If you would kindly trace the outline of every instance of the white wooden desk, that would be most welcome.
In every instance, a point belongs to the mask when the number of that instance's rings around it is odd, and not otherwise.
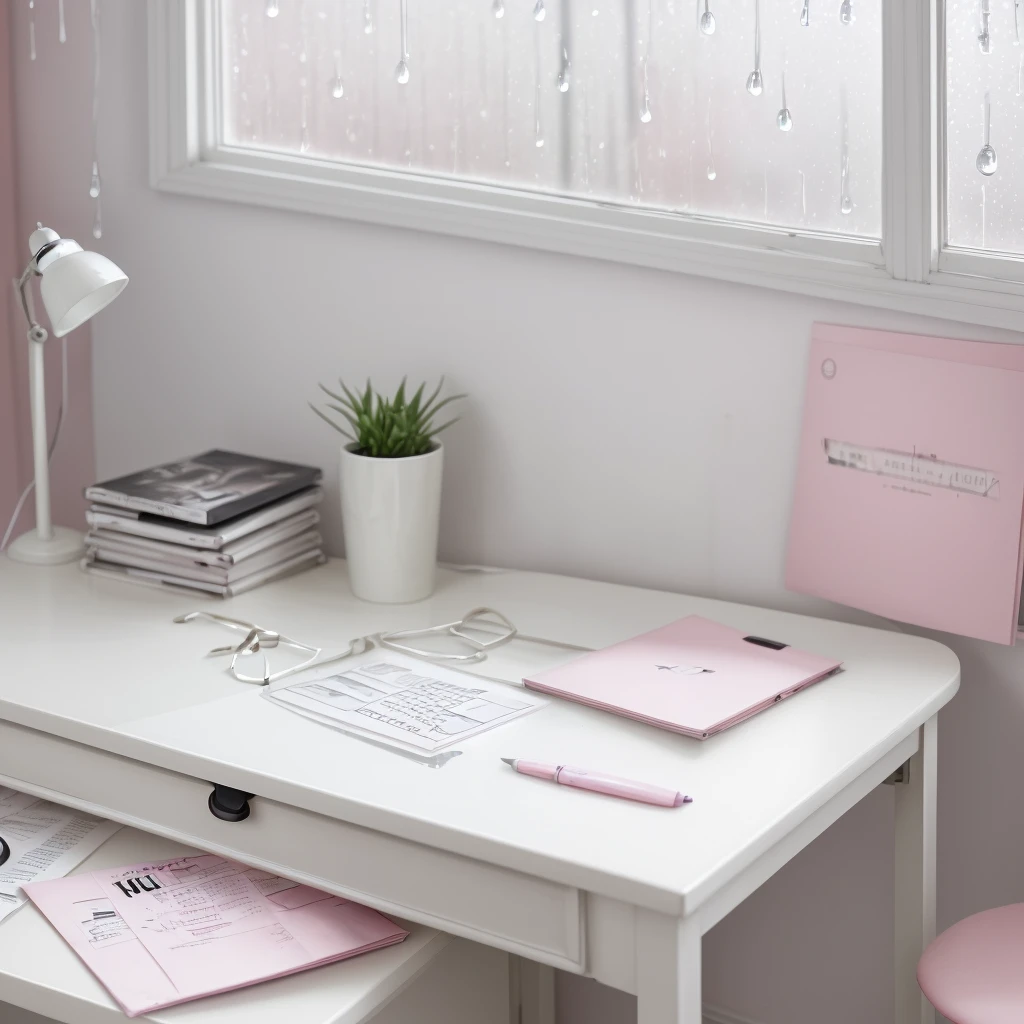
[[[326,647],[374,631],[438,624],[485,603],[501,610],[525,633],[598,648],[693,612],[845,661],[845,671],[718,737],[699,742],[557,700],[533,715],[464,743],[464,754],[435,771],[279,709],[202,654],[227,636],[215,627],[172,624],[172,616],[204,604],[198,599],[87,577],[73,567],[43,569],[0,560],[0,782],[361,900],[380,909],[552,966],[587,975],[638,996],[639,1024],[700,1024],[701,936],[856,802],[910,760],[910,784],[896,786],[896,1021],[920,1024],[930,1016],[914,981],[915,960],[934,929],[936,713],[959,688],[959,662],[947,648],[926,639],[703,599],[530,573],[443,574],[432,599],[414,606],[374,606],[352,599],[341,562],[211,607]],[[517,776],[499,761],[502,755],[566,761],[681,788],[695,803],[673,811],[597,796]],[[519,642],[494,653],[479,670],[511,680],[566,653]],[[233,824],[213,817],[207,807],[211,781],[255,794],[249,819]]]

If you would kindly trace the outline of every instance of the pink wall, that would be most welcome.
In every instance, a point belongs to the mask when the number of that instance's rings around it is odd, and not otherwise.
[[[13,70],[13,148],[3,145],[0,164],[11,164],[16,190],[5,206],[3,183],[6,167],[0,166],[0,280],[6,302],[11,294],[6,282],[23,268],[29,257],[27,238],[38,220],[90,247],[91,205],[87,194],[91,161],[90,129],[92,73],[88,3],[66,3],[68,43],[61,45],[57,40],[56,2],[36,4],[37,61],[29,59],[27,5],[4,4],[0,23],[0,57],[3,61],[3,89]],[[68,335],[70,407],[50,469],[54,519],[59,524],[82,527],[82,488],[94,479],[90,334],[88,326]],[[2,535],[31,463],[28,417],[27,348],[22,314],[18,308],[2,324],[12,323],[10,351],[0,342],[0,531]],[[60,394],[60,342],[52,338],[47,344],[47,402],[51,429],[55,422]],[[3,438],[16,432],[21,486],[12,485],[14,462],[9,454],[5,463]],[[33,526],[34,507],[29,499],[13,535]],[[9,106],[0,93],[0,120]],[[37,317],[48,327],[38,300]],[[13,377],[3,373],[13,362]]]
[[[16,339],[14,302],[8,282],[18,273],[15,251],[15,189],[13,147],[12,89],[11,63],[7,57],[9,51],[9,6],[0,11],[0,536],[6,528],[7,519],[15,502],[19,483],[13,350]]]

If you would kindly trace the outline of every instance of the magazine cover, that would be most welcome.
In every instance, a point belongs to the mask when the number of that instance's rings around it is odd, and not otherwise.
[[[193,457],[151,468],[88,487],[84,494],[88,500],[207,526],[222,522],[320,482],[322,472],[317,468],[265,459],[221,450],[212,450]]]

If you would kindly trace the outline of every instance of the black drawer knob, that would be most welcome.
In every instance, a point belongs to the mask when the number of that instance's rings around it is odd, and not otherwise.
[[[209,797],[208,805],[212,814],[219,819],[232,822],[238,822],[247,818],[250,813],[249,800],[253,794],[214,783],[214,787]]]

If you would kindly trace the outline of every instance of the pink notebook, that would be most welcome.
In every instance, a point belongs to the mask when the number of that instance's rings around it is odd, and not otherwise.
[[[796,649],[785,643],[785,637],[757,637],[698,616],[690,616],[600,651],[587,654],[567,664],[524,680],[525,686],[696,738],[704,739],[750,717],[839,669],[840,662]]]
[[[155,864],[140,864],[24,885],[25,892],[130,1017],[206,996],[247,986],[401,942],[409,934],[377,912],[342,898],[210,855],[198,855]]]

